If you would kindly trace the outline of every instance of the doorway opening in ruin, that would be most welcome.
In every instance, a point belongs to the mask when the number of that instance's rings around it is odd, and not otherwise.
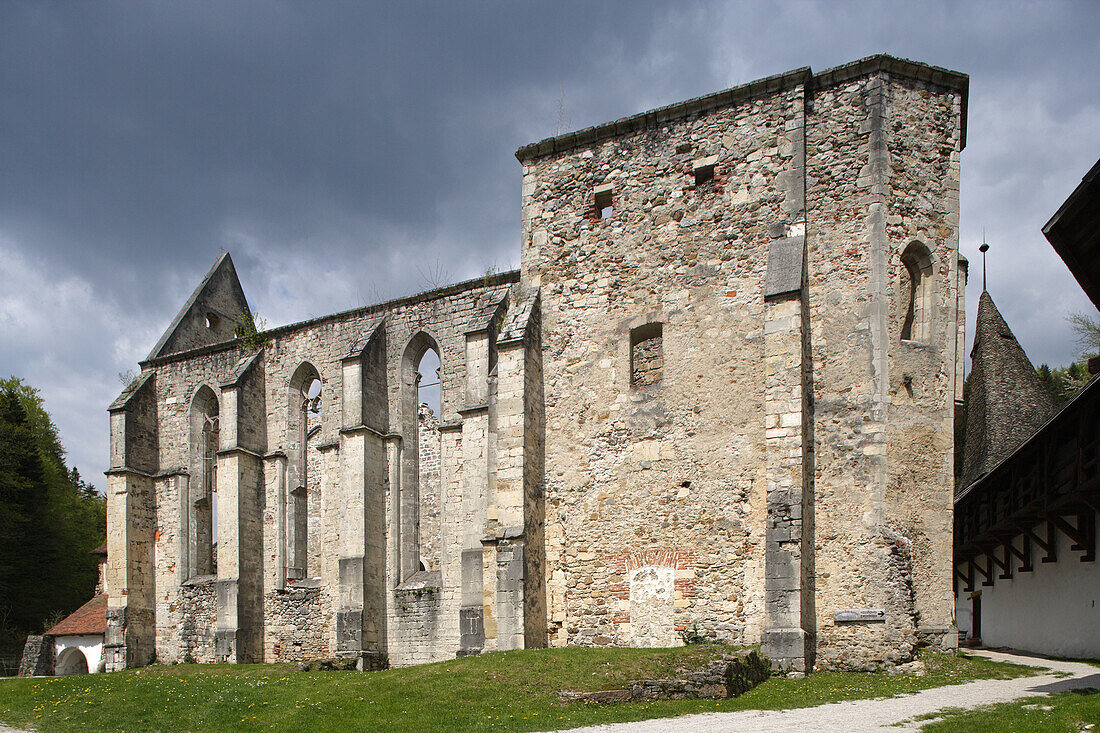
[[[316,368],[304,362],[296,371],[290,385],[288,425],[285,532],[287,565],[286,579],[297,580],[319,575],[320,533],[312,530],[321,520],[321,456],[319,451],[323,405],[322,383]]]

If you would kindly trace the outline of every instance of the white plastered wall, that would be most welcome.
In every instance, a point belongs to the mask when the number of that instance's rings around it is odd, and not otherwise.
[[[1059,531],[1056,541],[1057,563],[1041,563],[1042,551],[1033,545],[1033,572],[1020,572],[1015,561],[1013,579],[1001,579],[997,568],[994,586],[975,585],[981,592],[981,636],[985,647],[1008,647],[1052,656],[1074,658],[1100,658],[1100,562],[1080,562],[1082,552],[1070,550],[1071,541]],[[957,627],[969,634],[972,627],[972,601],[969,594],[960,590],[956,605]],[[977,562],[986,562],[982,556]]]
[[[77,648],[83,653],[86,659],[89,673],[94,673],[103,671],[101,667],[103,640],[103,635],[71,635],[55,637],[55,662],[60,659],[63,652],[70,648]]]

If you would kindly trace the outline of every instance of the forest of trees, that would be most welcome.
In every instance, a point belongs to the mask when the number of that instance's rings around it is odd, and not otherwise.
[[[58,433],[37,390],[18,378],[0,379],[0,657],[19,656],[27,634],[39,633],[93,597],[98,574],[97,557],[90,552],[104,541],[106,533],[105,498],[89,483],[82,479],[75,467],[69,470]]]

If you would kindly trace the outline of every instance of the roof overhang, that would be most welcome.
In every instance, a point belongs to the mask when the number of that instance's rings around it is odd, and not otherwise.
[[[1094,305],[1100,308],[1100,160],[1083,177],[1082,181],[1043,228],[1043,233],[1070,270]]]

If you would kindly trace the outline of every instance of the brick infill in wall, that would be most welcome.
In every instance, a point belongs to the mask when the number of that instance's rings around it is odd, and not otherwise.
[[[683,599],[691,600],[696,597],[695,578],[696,556],[694,552],[690,551],[648,549],[640,552],[609,556],[602,559],[605,565],[611,569],[613,574],[618,577],[618,582],[612,583],[608,586],[608,594],[612,597],[627,602],[630,598],[629,573],[642,567],[655,566],[671,568],[676,572],[673,582],[673,590]],[[676,631],[684,631],[690,625],[682,609],[673,609],[677,618],[674,623]],[[613,614],[611,621],[615,625],[631,623],[630,611],[618,611]],[[690,572],[690,577],[679,577]]]

